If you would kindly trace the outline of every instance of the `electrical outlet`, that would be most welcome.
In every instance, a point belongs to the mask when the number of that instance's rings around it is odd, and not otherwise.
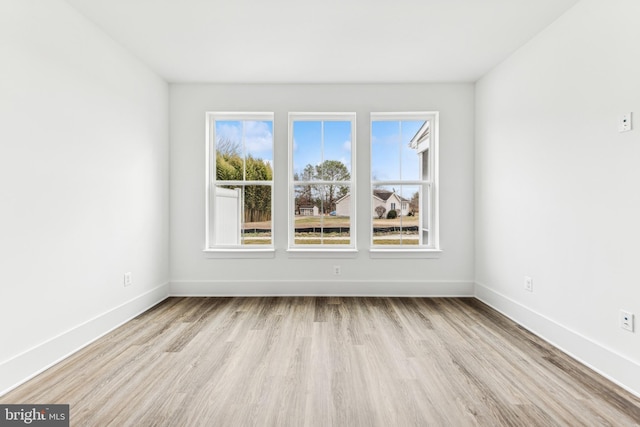
[[[124,274],[124,286],[126,287],[132,285],[132,273],[130,272],[128,272]]]
[[[341,275],[341,266],[337,265],[336,265],[334,266],[333,267],[333,274],[337,276]]]
[[[532,278],[528,276],[525,276],[524,279],[524,289],[530,292],[533,292],[533,287]]]
[[[624,310],[620,310],[620,326],[621,328],[629,331],[632,332],[634,331],[634,317],[633,313],[628,312]]]
[[[621,132],[626,132],[631,130],[632,128],[632,114],[630,111],[629,113],[625,113],[619,116],[618,121],[618,131]]]

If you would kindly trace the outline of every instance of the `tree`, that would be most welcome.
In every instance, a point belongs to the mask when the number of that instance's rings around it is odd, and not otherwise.
[[[386,209],[384,206],[380,205],[375,208],[375,212],[378,214],[378,218],[381,219],[383,218],[385,211],[386,213]]]
[[[321,192],[322,202],[323,200],[324,213],[328,213],[335,210],[335,202],[340,198],[346,195],[349,191],[349,186],[336,184],[332,182],[346,181],[350,180],[350,174],[347,168],[342,162],[335,160],[326,160],[315,167],[315,176],[317,180],[331,181],[332,183],[325,185],[324,191]]]
[[[387,213],[387,219],[393,219],[397,218],[397,211],[393,209]]]
[[[342,162],[334,160],[327,160],[318,165],[314,166],[310,164],[306,165],[302,172],[298,172],[294,174],[294,181],[302,183],[295,186],[295,197],[296,207],[314,205],[322,208],[322,213],[328,213],[336,209],[336,201],[340,198],[346,195],[349,191],[349,185],[340,185],[339,181],[346,181],[350,180],[350,174],[347,168]],[[330,184],[313,184],[314,181],[330,181]]]
[[[245,219],[246,222],[254,222],[263,221],[271,219],[271,188],[268,186],[255,185],[244,187]],[[249,155],[245,160],[246,176],[246,180],[261,181],[268,181],[272,180],[272,169],[269,163],[261,159],[257,159]]]
[[[238,185],[229,185],[224,187],[232,188],[243,187],[244,203],[244,221],[249,222],[266,221],[271,219],[271,187],[258,185],[243,185],[242,181],[246,180],[261,181],[272,181],[273,172],[270,164],[262,159],[255,158],[250,155],[245,158],[241,156],[238,143],[227,139],[221,139],[216,142],[216,180],[223,181],[238,181]]]
[[[296,185],[295,189],[296,195],[296,205],[299,209],[299,206],[310,206],[314,204],[312,186],[308,183],[314,179],[315,175],[315,169],[312,165],[308,164],[301,173],[294,173],[294,181],[298,182],[302,181],[307,183],[302,185]]]
[[[234,156],[240,156],[240,142],[236,141],[226,138],[217,138],[216,143],[216,152],[225,155]]]
[[[419,193],[417,190],[413,195],[409,203],[410,211],[413,215],[417,214],[420,210]]]

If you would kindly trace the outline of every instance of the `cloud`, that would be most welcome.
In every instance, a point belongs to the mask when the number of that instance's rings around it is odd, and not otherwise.
[[[346,140],[343,144],[343,149],[350,152],[351,150],[351,140]]]
[[[244,142],[247,153],[250,154],[265,152],[271,152],[273,147],[273,137],[271,129],[267,123],[262,121],[244,121]],[[226,140],[235,142],[240,150],[242,150],[242,139],[243,133],[241,124],[236,121],[236,124],[222,123],[217,126],[216,131],[218,140]]]
[[[245,121],[244,129],[245,137],[245,145],[248,153],[271,151],[273,147],[273,136],[270,128],[265,121]]]
[[[216,135],[217,139],[222,140],[227,140],[240,143],[242,134],[241,129],[239,126],[224,123],[216,125]]]

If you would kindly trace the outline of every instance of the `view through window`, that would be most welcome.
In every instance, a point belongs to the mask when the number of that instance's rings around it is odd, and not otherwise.
[[[290,171],[290,235],[289,246],[310,248],[355,247],[354,231],[355,205],[353,194],[355,113],[312,114],[308,113],[289,113]]]
[[[269,247],[273,245],[272,224],[273,198],[273,113],[208,113],[208,175],[207,206],[207,248],[234,248],[250,246],[261,247]]]
[[[372,222],[372,243],[373,247],[404,248],[437,248],[437,235],[435,226],[437,217],[436,202],[436,159],[437,142],[435,129],[437,125],[437,113],[371,113],[371,154],[372,192],[371,196]]]

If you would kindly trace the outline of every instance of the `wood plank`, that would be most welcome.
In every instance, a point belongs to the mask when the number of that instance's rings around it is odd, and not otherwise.
[[[73,426],[197,426],[202,425],[241,426],[387,426],[391,425],[478,426],[528,425],[533,426],[609,425],[614,426],[640,426],[640,400],[530,333],[482,303],[472,298],[447,298],[247,297],[239,298],[170,298],[0,398],[0,403],[70,403]]]

